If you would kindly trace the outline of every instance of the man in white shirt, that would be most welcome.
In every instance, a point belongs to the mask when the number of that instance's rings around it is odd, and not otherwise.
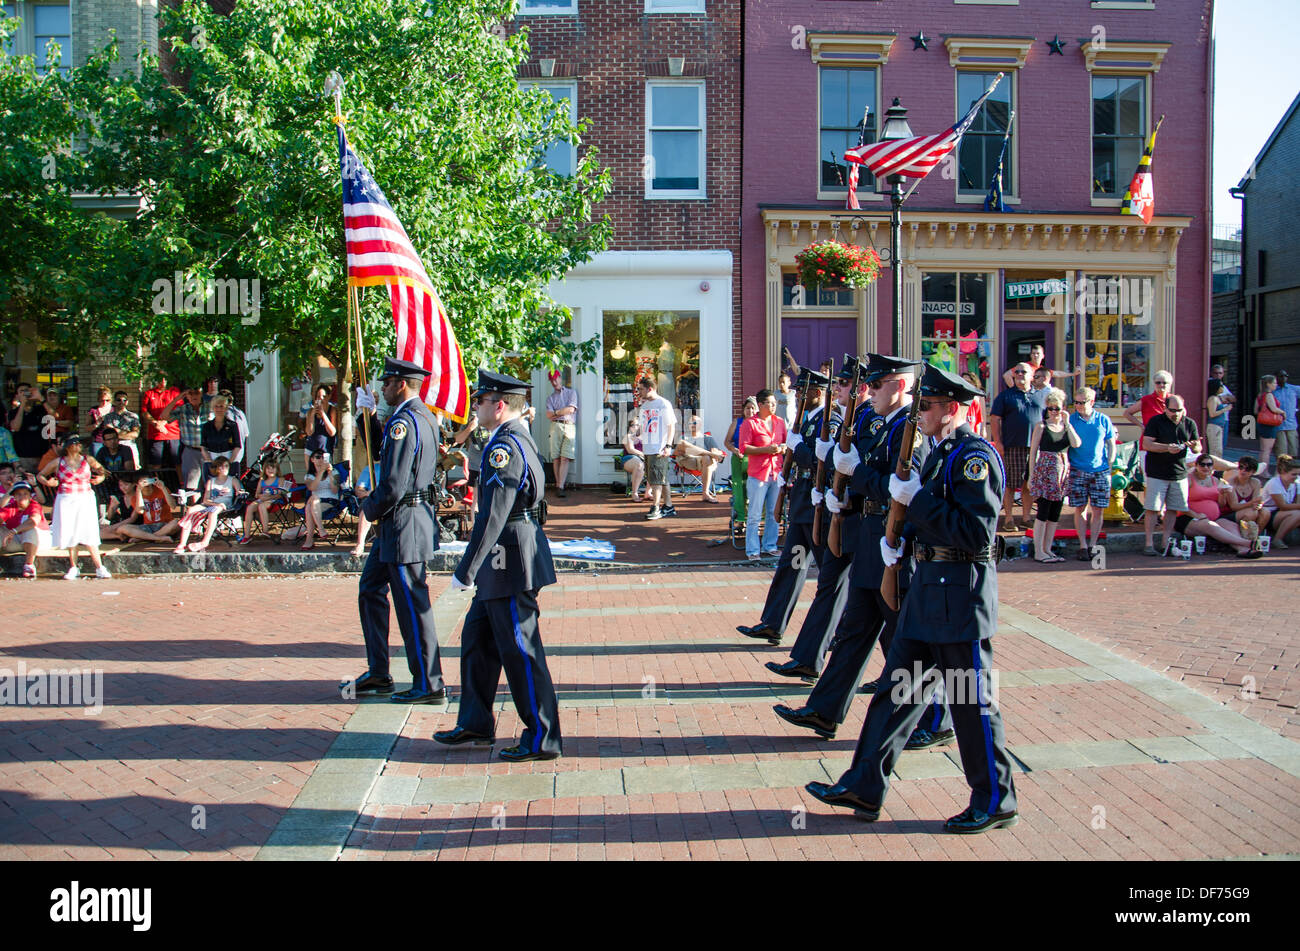
[[[675,412],[671,403],[657,393],[654,381],[648,375],[637,381],[637,389],[641,400],[639,408],[642,448],[646,461],[646,480],[652,505],[647,520],[655,520],[677,514],[670,500],[668,484],[669,461],[675,444],[676,428]]]

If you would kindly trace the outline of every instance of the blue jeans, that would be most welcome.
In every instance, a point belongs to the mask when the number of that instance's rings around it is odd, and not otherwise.
[[[759,533],[761,524],[763,529],[761,550],[776,550],[778,543],[779,528],[775,515],[775,509],[778,490],[778,480],[761,481],[754,477],[748,477],[746,482],[747,502],[748,507],[746,526],[746,553],[750,558],[760,554]]]

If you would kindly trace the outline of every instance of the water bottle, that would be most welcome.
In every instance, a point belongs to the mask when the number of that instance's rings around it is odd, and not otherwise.
[[[1030,541],[1027,535],[1021,537],[1019,557],[1024,558],[1028,557],[1030,553]]]

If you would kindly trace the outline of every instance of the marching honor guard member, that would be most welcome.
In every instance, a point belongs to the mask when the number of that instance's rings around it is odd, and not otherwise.
[[[797,421],[786,441],[793,458],[788,475],[788,511],[785,542],[770,585],[759,624],[752,627],[737,626],[737,630],[744,635],[779,642],[785,630],[806,581],[809,568],[815,557],[812,533],[814,510],[810,497],[815,466],[814,444],[820,431],[822,407],[820,397],[803,419]],[[819,395],[830,382],[825,376],[805,368],[800,373],[799,392],[806,392],[812,386]]]
[[[878,819],[894,767],[938,684],[944,683],[963,768],[972,792],[968,809],[946,821],[946,831],[969,834],[1017,824],[1018,810],[1002,722],[993,692],[991,640],[997,621],[997,521],[1006,477],[998,453],[965,424],[969,403],[982,394],[959,377],[933,366],[926,366],[920,388],[918,427],[937,441],[921,471],[905,481],[890,477],[890,496],[908,506],[908,521],[915,529],[916,570],[900,612],[895,636],[887,657],[883,688],[874,694],[850,769],[833,785],[813,781],[805,787],[812,796],[830,805],[852,808],[861,820]],[[893,565],[903,554],[882,539],[880,546],[883,563]]]
[[[340,686],[345,695],[392,695],[392,701],[408,703],[441,703],[446,699],[425,566],[438,546],[438,530],[432,496],[438,461],[438,423],[418,395],[430,372],[410,362],[386,358],[380,392],[393,411],[385,425],[380,453],[380,477],[373,491],[359,486],[355,490],[365,516],[374,524],[376,536],[359,580],[358,601],[369,670],[356,680]],[[395,694],[389,671],[389,593],[390,589],[413,683],[409,690]],[[375,396],[363,387],[357,393],[359,409],[375,409]]]
[[[447,745],[495,741],[494,700],[503,667],[516,708],[525,728],[518,744],[499,752],[500,759],[513,762],[559,758],[562,744],[557,700],[538,628],[538,590],[556,581],[549,545],[539,520],[539,507],[544,495],[544,474],[537,447],[523,416],[529,384],[508,376],[480,370],[474,401],[480,423],[493,432],[481,455],[479,508],[466,550],[452,577],[452,588],[463,589],[478,585],[462,633],[460,708],[455,729],[434,733],[434,739]]]
[[[819,676],[831,641],[840,623],[847,597],[851,552],[836,556],[826,547],[830,514],[825,508],[824,493],[809,483],[810,526],[818,508],[822,509],[823,527],[820,539],[813,539],[813,554],[818,566],[817,584],[813,600],[790,653],[790,660],[779,664],[772,660],[765,663],[766,669],[781,676],[813,681]],[[815,470],[820,461],[828,468],[834,463],[831,457],[833,444],[839,439],[841,422],[853,408],[858,370],[857,360],[850,357],[834,380],[829,408],[832,414],[827,430],[828,440],[820,441],[823,407],[816,416],[817,431],[811,440],[805,440],[795,448],[795,461],[798,466],[806,463]]]

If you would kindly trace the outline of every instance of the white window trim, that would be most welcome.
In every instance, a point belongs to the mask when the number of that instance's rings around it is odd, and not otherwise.
[[[569,103],[569,120],[576,125],[578,120],[577,101],[577,79],[560,80],[528,78],[520,81],[520,87],[527,89],[537,88],[556,89],[563,89],[568,93],[566,97]],[[568,143],[571,169],[569,176],[576,174],[578,161],[576,144]]]
[[[1092,83],[1097,74],[1088,71],[1089,97],[1089,150],[1087,187],[1092,207],[1099,208],[1120,208],[1123,202],[1123,195],[1115,198],[1096,197],[1093,187],[1092,149],[1095,137],[1092,89]],[[1140,77],[1144,80],[1144,123],[1142,135],[1143,148],[1149,139],[1152,126],[1152,72],[1121,74],[1101,74],[1110,76],[1121,75]]]
[[[1095,9],[1120,9],[1151,10],[1155,8],[1154,0],[1093,0],[1091,7]]]
[[[644,142],[646,158],[653,162],[652,139],[652,96],[654,87],[684,86],[698,88],[699,113],[700,120],[699,131],[700,135],[698,155],[700,187],[692,190],[680,189],[653,189],[653,174],[647,174],[648,168],[643,171],[644,189],[644,198],[651,200],[698,199],[707,198],[707,100],[704,80],[667,80],[657,79],[647,81],[645,95]],[[692,131],[694,127],[669,127],[662,129],[666,131]]]
[[[1006,205],[1018,205],[1022,202],[1018,190],[1020,185],[1019,140],[1018,129],[1013,127],[1009,151],[1013,169],[1017,173],[1014,177],[1015,194],[1004,193],[1003,200]],[[983,204],[988,192],[988,183],[984,183],[984,193],[980,195],[962,194],[959,178],[954,181],[954,201],[959,204]],[[1013,70],[1003,78],[1010,83],[1012,111],[1018,114],[1018,70]],[[974,73],[981,72],[988,73],[989,69],[976,69],[968,68],[964,70],[954,70],[954,102],[956,107],[960,108],[957,98],[958,81],[962,72]],[[954,122],[963,116],[965,112],[958,112],[955,116]]]
[[[667,6],[653,6],[653,0],[645,0],[644,13],[650,14],[695,13],[705,13],[705,0],[676,0]]]
[[[564,8],[525,9],[527,0],[517,0],[516,7],[516,16],[573,15],[578,14],[577,0],[568,0],[568,6]]]
[[[873,115],[877,116],[877,130],[881,125],[881,71],[877,63],[870,64],[849,62],[818,62],[816,78],[816,116],[818,120],[814,140],[817,200],[824,201],[845,201],[847,197],[847,187],[844,191],[834,190],[828,191],[822,185],[820,172],[822,157],[820,151],[820,123],[821,109],[820,94],[821,90],[820,73],[822,68],[863,68],[876,70],[876,90],[875,101],[872,105]],[[887,196],[877,191],[877,180],[864,165],[859,174],[859,185],[857,192],[858,202],[867,201],[883,202]]]

